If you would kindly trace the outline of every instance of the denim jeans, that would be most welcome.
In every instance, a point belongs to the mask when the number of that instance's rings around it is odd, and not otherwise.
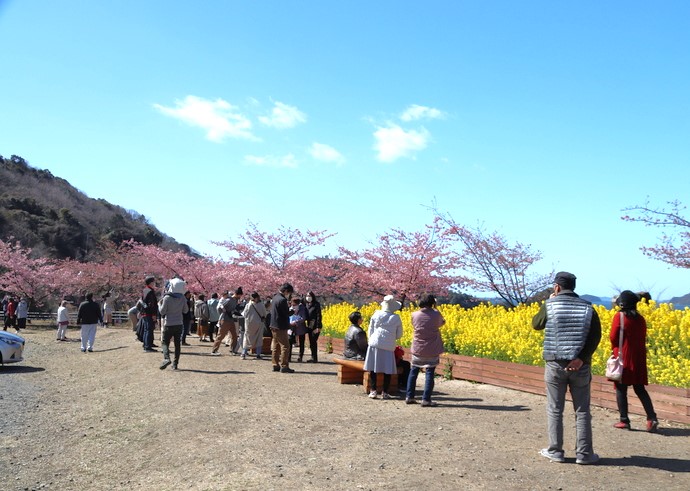
[[[151,316],[147,316],[142,318],[144,322],[144,326],[143,339],[144,349],[152,349],[154,342],[154,331],[156,327],[156,322]]]
[[[185,343],[187,337],[190,333],[191,319],[183,319],[183,329],[181,339],[182,343]]]
[[[563,441],[563,413],[566,400],[566,390],[570,390],[576,418],[576,459],[590,459],[593,453],[590,401],[591,375],[591,367],[585,364],[578,371],[565,371],[569,361],[546,361],[544,375],[547,399],[547,421],[549,444],[548,451],[554,455],[564,456]]]
[[[431,401],[431,396],[434,386],[435,367],[431,368],[427,368],[426,373],[425,384],[422,399],[425,401]],[[418,375],[421,367],[412,366],[408,378],[406,398],[412,400],[415,396],[416,384]]]

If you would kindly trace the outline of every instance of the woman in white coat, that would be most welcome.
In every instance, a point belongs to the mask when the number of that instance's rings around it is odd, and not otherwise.
[[[253,292],[249,301],[244,308],[242,315],[245,320],[245,335],[243,341],[243,350],[241,355],[241,359],[245,359],[251,347],[256,349],[256,359],[262,359],[263,332],[264,328],[264,321],[267,313],[263,303],[260,298],[258,292]]]
[[[66,341],[67,339],[66,334],[68,325],[69,325],[68,311],[67,307],[68,303],[66,300],[62,300],[59,307],[57,311],[57,341]]]
[[[401,308],[401,303],[395,300],[392,295],[386,295],[381,304],[381,310],[377,310],[371,317],[368,333],[369,342],[363,370],[370,372],[371,388],[369,398],[377,399],[376,373],[384,373],[382,399],[389,399],[388,389],[392,375],[398,373],[394,351],[398,340],[402,335],[402,323],[400,317],[395,312]]]

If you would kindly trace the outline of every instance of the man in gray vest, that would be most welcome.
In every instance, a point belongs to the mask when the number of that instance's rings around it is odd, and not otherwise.
[[[563,413],[566,400],[566,390],[570,390],[576,417],[576,464],[595,464],[600,458],[593,450],[590,404],[591,369],[591,358],[600,341],[601,335],[600,319],[590,303],[580,298],[574,291],[576,283],[576,276],[567,272],[558,272],[554,280],[554,291],[531,321],[534,329],[545,331],[543,350],[543,357],[545,361],[545,378],[547,401],[547,415],[549,442],[549,447],[541,450],[540,454],[554,462],[565,463],[565,454],[563,448]]]

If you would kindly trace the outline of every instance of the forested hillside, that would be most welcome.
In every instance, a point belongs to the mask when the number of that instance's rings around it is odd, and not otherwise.
[[[12,237],[24,246],[33,248],[33,255],[60,259],[71,258],[81,260],[97,259],[101,245],[111,243],[117,245],[124,241],[131,239],[146,245],[157,245],[166,249],[190,251],[187,246],[179,244],[158,230],[142,215],[132,210],[128,210],[101,199],[90,198],[63,179],[52,175],[50,171],[33,168],[23,158],[13,155],[6,159],[0,155],[0,239],[7,241]]]

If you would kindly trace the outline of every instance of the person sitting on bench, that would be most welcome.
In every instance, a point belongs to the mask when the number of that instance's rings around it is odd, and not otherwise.
[[[343,354],[344,359],[359,360],[363,360],[365,359],[368,346],[367,337],[365,331],[360,327],[363,322],[363,317],[359,311],[354,311],[348,317],[351,323],[344,339],[345,348]]]

